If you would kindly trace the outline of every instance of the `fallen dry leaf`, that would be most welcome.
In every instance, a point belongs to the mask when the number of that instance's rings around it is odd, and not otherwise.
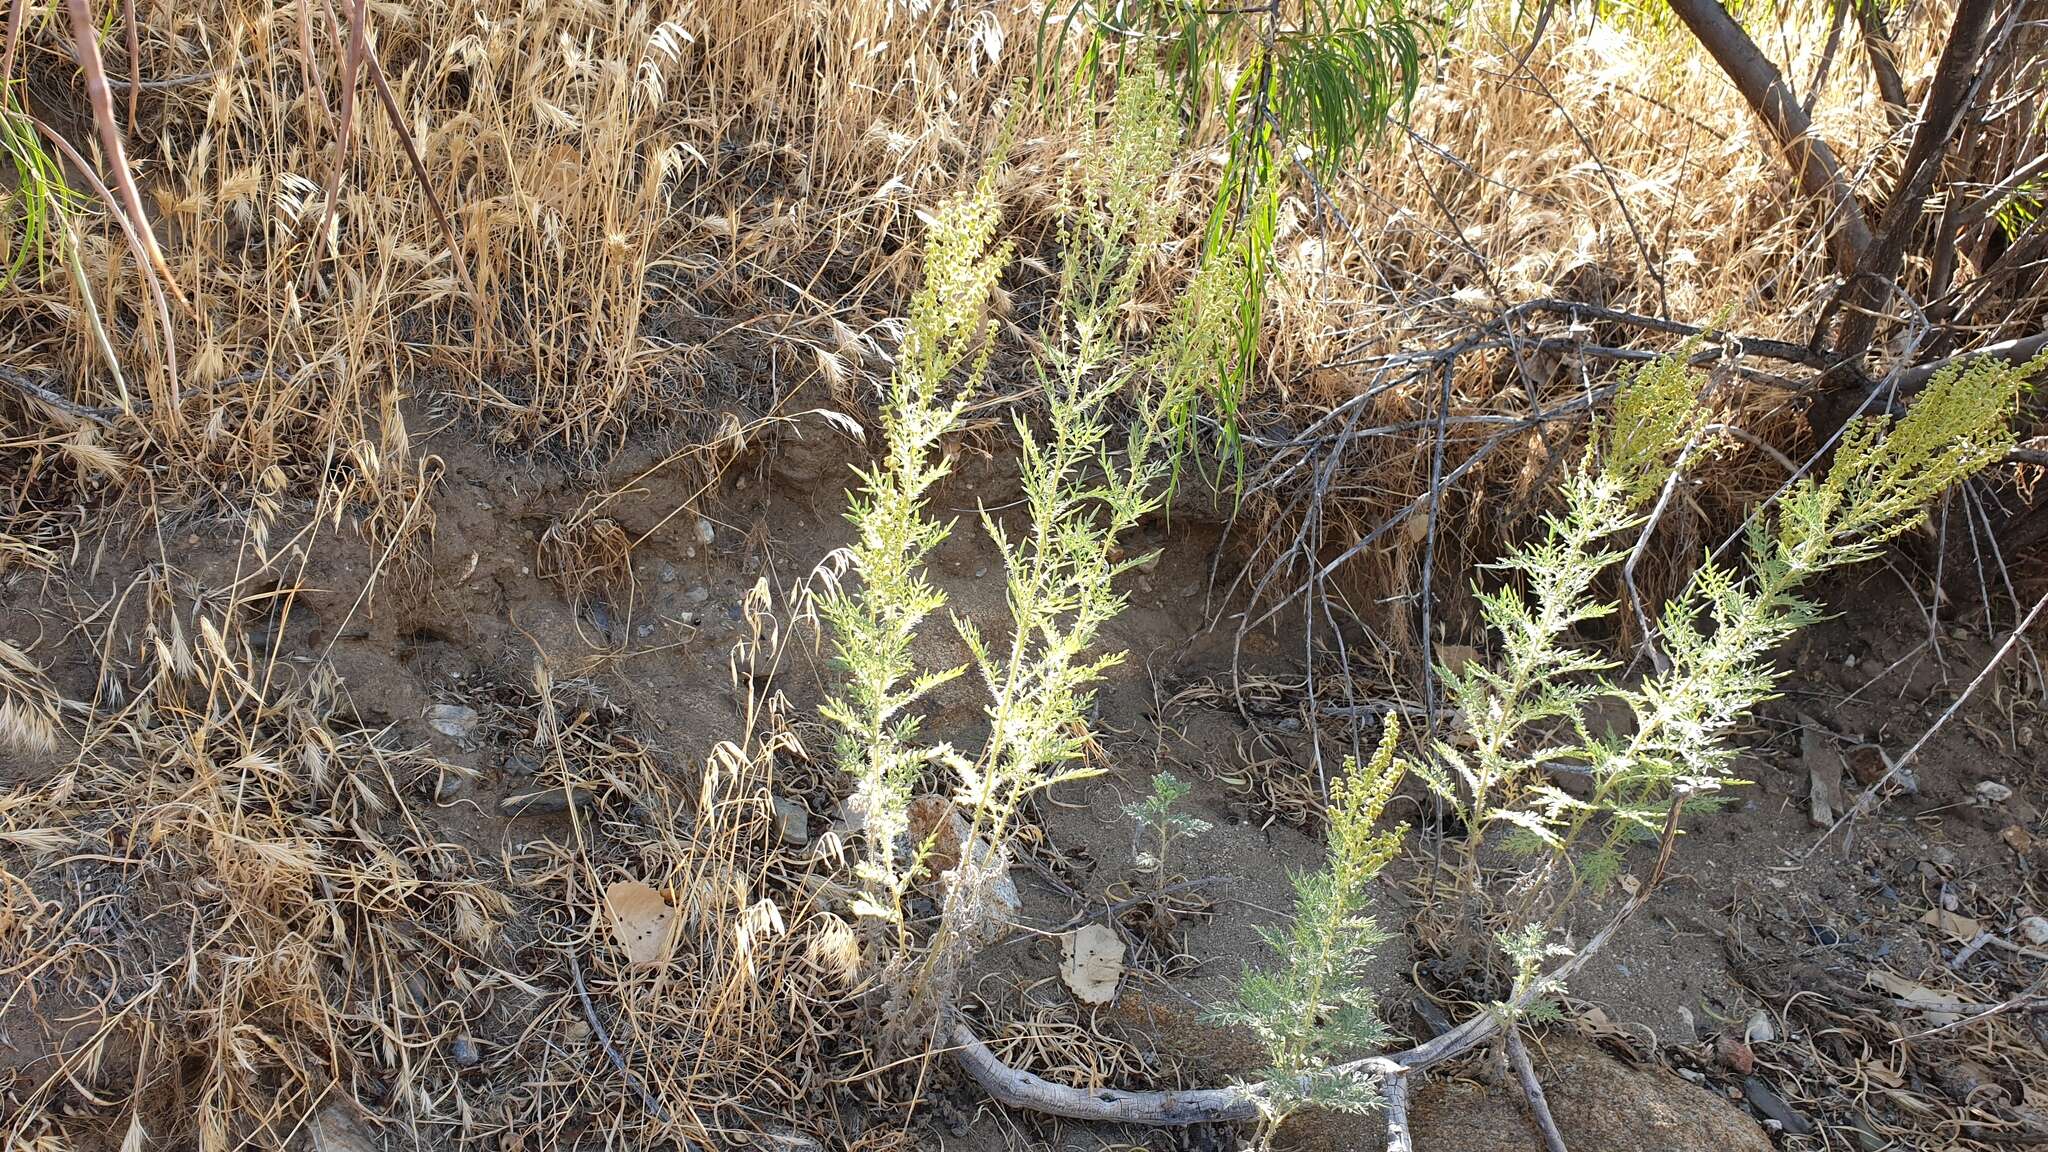
[[[1438,644],[1433,647],[1437,662],[1442,667],[1453,673],[1460,673],[1469,665],[1482,662],[1482,655],[1476,646],[1462,644]]]
[[[615,939],[634,967],[660,965],[670,957],[676,911],[658,891],[640,882],[621,882],[611,885],[606,892],[606,902],[611,918],[612,931]]]
[[[1926,1014],[1930,1022],[1938,1025],[1954,1022],[1979,1005],[1972,998],[1946,993],[1886,971],[1876,970],[1867,973],[1867,982],[1886,991],[1899,1000]]]
[[[1083,1003],[1106,1004],[1114,998],[1124,966],[1125,945],[1112,930],[1101,925],[1089,924],[1063,937],[1061,975],[1067,985]]]
[[[1981,931],[1980,923],[1973,918],[1939,908],[1932,908],[1920,918],[1920,923],[1937,928],[1958,942],[1965,943],[1975,939]]]

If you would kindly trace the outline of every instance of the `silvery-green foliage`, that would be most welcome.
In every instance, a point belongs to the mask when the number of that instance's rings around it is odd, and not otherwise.
[[[1601,583],[1627,554],[1620,543],[1643,525],[1645,511],[1703,432],[1704,414],[1680,352],[1647,365],[1620,387],[1613,416],[1561,489],[1563,510],[1546,520],[1543,532],[1495,566],[1510,577],[1477,594],[1497,652],[1493,662],[1439,670],[1460,713],[1465,739],[1437,741],[1433,762],[1415,768],[1467,826],[1468,881],[1476,881],[1479,853],[1494,829],[1507,829],[1505,847],[1570,866],[1566,902],[1584,886],[1603,887],[1621,873],[1621,846],[1660,833],[1675,799],[1690,810],[1713,805],[1716,791],[1733,780],[1734,728],[1773,692],[1781,674],[1771,654],[1821,614],[1803,591],[1819,574],[1875,556],[1883,544],[1924,521],[1930,501],[2011,449],[2010,419],[2029,374],[2048,366],[2048,355],[2027,366],[1984,358],[1951,366],[1937,375],[1897,422],[1881,416],[1851,422],[1825,475],[1801,479],[1750,523],[1742,569],[1705,556],[1658,617],[1659,668],[1629,682],[1612,679],[1619,662],[1579,634],[1579,626],[1618,610]],[[1628,713],[1618,731],[1594,723],[1596,706]],[[1586,783],[1567,791],[1554,778],[1576,774]]]
[[[1374,1108],[1380,1099],[1373,1081],[1363,1073],[1343,1067],[1349,1057],[1382,1046],[1388,1038],[1368,976],[1373,954],[1388,937],[1370,914],[1368,886],[1399,851],[1403,832],[1376,828],[1408,766],[1396,756],[1400,725],[1390,718],[1375,754],[1363,765],[1349,759],[1332,785],[1327,817],[1328,862],[1324,869],[1294,876],[1295,908],[1288,924],[1259,930],[1276,959],[1271,967],[1245,969],[1235,1002],[1211,1011],[1213,1020],[1246,1028],[1267,1049],[1268,1064],[1261,1074],[1262,1141],[1291,1113],[1310,1106],[1356,1112]]]
[[[1123,804],[1122,811],[1134,824],[1134,863],[1141,869],[1157,873],[1163,882],[1172,845],[1178,840],[1195,838],[1212,829],[1209,822],[1179,811],[1178,806],[1191,790],[1191,786],[1170,772],[1160,772],[1151,778],[1151,792],[1141,801]]]

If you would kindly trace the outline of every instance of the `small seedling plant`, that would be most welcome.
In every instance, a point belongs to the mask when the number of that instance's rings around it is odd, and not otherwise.
[[[1121,811],[1133,822],[1133,862],[1139,870],[1152,874],[1156,885],[1162,887],[1169,882],[1169,860],[1174,844],[1182,840],[1192,840],[1211,830],[1211,823],[1179,810],[1181,804],[1193,787],[1171,772],[1160,772],[1151,778],[1149,792],[1142,800],[1124,804]]]
[[[1291,922],[1283,927],[1261,927],[1260,935],[1279,961],[1273,968],[1246,970],[1234,1001],[1210,1014],[1215,1022],[1244,1027],[1265,1047],[1268,1062],[1255,1083],[1259,1115],[1257,1146],[1266,1147],[1279,1124],[1304,1107],[1319,1107],[1342,1112],[1366,1112],[1381,1100],[1372,1074],[1346,1061],[1349,1055],[1382,1047],[1389,1037],[1368,979],[1373,954],[1388,938],[1370,913],[1370,885],[1401,850],[1402,832],[1378,827],[1407,767],[1396,755],[1400,737],[1399,723],[1390,718],[1375,754],[1363,765],[1349,758],[1333,783],[1326,811],[1328,862],[1324,869],[1294,876],[1295,906]]]

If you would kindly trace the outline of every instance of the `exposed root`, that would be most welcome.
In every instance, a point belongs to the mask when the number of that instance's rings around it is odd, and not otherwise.
[[[963,1022],[955,1019],[949,1030],[955,1060],[994,1100],[1007,1106],[1066,1118],[1165,1127],[1250,1120],[1258,1114],[1257,1099],[1252,1089],[1237,1087],[1183,1091],[1168,1090],[1131,1092],[1109,1089],[1091,1091],[1053,1083],[1034,1074],[1005,1065]]]

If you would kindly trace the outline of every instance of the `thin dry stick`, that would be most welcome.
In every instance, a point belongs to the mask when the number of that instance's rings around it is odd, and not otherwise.
[[[1508,1057],[1522,1088],[1532,1116],[1543,1136],[1547,1152],[1569,1152],[1549,1108],[1545,1091],[1536,1073],[1526,1048],[1517,1031],[1509,1029],[1506,1035],[1506,1048]]]
[[[668,1122],[670,1117],[662,1103],[630,1068],[616,1047],[587,990],[583,974],[573,944],[563,950],[569,962],[575,990],[578,995],[586,1020],[615,1068],[639,1096],[644,1108],[662,1122]]]
[[[10,8],[4,43],[4,47],[0,47],[0,78],[11,77],[13,73],[13,64],[27,15],[30,0],[13,0]]]
[[[115,117],[110,84],[98,47],[97,31],[88,0],[67,0],[73,36],[78,48],[80,64],[112,183],[120,196],[120,206],[140,238],[148,258],[173,295],[182,296],[176,281],[162,255],[128,163],[124,143]]]
[[[327,176],[319,225],[312,238],[312,245],[316,251],[324,246],[334,255],[328,240],[328,232],[335,218],[340,187],[349,157],[358,83],[363,59],[366,53],[367,25],[369,11],[367,2],[350,4],[341,78],[340,108],[335,128],[336,140],[334,164]]]
[[[2048,604],[2048,593],[2044,593],[1967,686],[1943,713],[1885,773],[1862,793],[1848,811],[1830,825],[1803,855],[1802,859],[1810,857],[1843,825],[1873,809],[1881,790],[1896,778],[1912,762],[1929,740],[1949,722],[1982,683],[2003,661]]]
[[[81,177],[107,205],[136,261],[159,325],[164,344],[166,377],[169,390],[163,410],[164,418],[174,424],[181,419],[181,402],[176,344],[164,287],[148,255],[154,242],[145,219],[139,223],[131,219],[93,169],[68,141],[43,121],[30,117],[34,126],[77,170]],[[87,315],[94,321],[95,335],[104,348],[111,348],[104,339],[104,329],[97,326],[96,309],[88,302]],[[78,245],[74,236],[67,250],[70,260],[77,261]],[[118,363],[108,354],[119,384]],[[120,384],[126,402],[125,384]]]
[[[136,130],[140,84],[140,56],[138,20],[134,0],[122,0],[123,17],[125,28],[125,45],[128,57],[127,112],[126,121],[128,132],[132,135]]]

